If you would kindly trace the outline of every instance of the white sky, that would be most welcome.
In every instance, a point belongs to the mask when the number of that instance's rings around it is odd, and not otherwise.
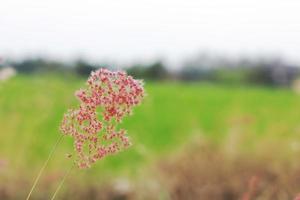
[[[75,56],[82,56],[98,60],[103,58],[121,61],[142,60],[161,57],[171,61],[176,61],[202,50],[206,50],[232,56],[241,55],[275,54],[300,63],[300,0],[177,0],[66,0],[1,0],[0,7],[0,56],[16,56],[21,57],[31,55],[48,55],[58,58],[70,59]]]

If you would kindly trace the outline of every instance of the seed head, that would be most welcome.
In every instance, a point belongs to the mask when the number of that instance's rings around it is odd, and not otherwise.
[[[81,89],[75,92],[75,96],[79,99],[80,103],[79,107],[75,109],[70,109],[64,116],[60,128],[63,134],[74,138],[74,147],[77,155],[75,160],[80,168],[86,168],[98,160],[108,155],[114,154],[125,148],[130,147],[130,140],[126,134],[126,130],[122,129],[118,130],[116,126],[120,123],[125,116],[132,113],[132,108],[140,104],[144,96],[143,82],[139,80],[136,80],[122,71],[113,72],[106,69],[99,69],[98,71],[92,72],[86,83],[87,87],[85,89]]]

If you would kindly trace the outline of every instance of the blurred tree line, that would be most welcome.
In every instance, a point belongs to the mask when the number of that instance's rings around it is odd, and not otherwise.
[[[232,59],[215,56],[209,56],[202,54],[188,59],[176,70],[159,60],[152,63],[145,63],[133,64],[129,66],[120,66],[129,74],[137,78],[153,81],[186,81],[190,82],[195,81],[199,81],[212,82],[226,84],[251,84],[273,86],[290,86],[295,80],[299,78],[300,67],[288,64],[279,58],[271,58],[251,59],[247,58],[237,59]],[[112,69],[110,64],[92,64],[86,60],[80,59],[69,63],[65,62],[53,61],[41,58],[37,58],[35,59],[26,59],[19,61],[7,61],[5,64],[1,63],[2,67],[8,65],[13,67],[20,73],[29,74],[51,72],[65,74],[75,74],[81,76],[87,77],[91,71],[96,70],[99,66]]]

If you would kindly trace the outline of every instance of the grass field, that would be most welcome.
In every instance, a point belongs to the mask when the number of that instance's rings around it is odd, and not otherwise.
[[[202,84],[160,83],[146,83],[147,96],[143,104],[134,110],[134,115],[127,117],[121,125],[127,129],[133,143],[132,147],[126,151],[114,156],[106,158],[88,170],[76,171],[76,175],[82,182],[89,181],[104,181],[109,178],[121,176],[132,177],[138,176],[154,162],[177,154],[181,148],[196,139],[206,138],[217,145],[225,146],[228,151],[250,154],[257,152],[264,152],[275,153],[279,160],[293,159],[295,154],[300,152],[300,96],[287,89],[256,88]],[[73,77],[64,77],[55,75],[47,76],[23,76],[19,75],[6,82],[0,83],[0,178],[0,187],[14,180],[22,179],[26,183],[19,194],[23,194],[28,191],[32,181],[59,135],[59,126],[64,112],[69,108],[77,106],[78,102],[73,92],[83,86],[84,80]],[[73,152],[72,139],[66,137],[58,148],[45,173],[54,175],[54,182],[73,162],[64,155]],[[241,134],[244,139],[238,140]]]

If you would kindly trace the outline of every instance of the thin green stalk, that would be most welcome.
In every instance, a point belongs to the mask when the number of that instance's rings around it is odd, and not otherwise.
[[[59,191],[63,185],[66,179],[75,165],[75,163],[73,163],[71,167],[69,169],[65,174],[62,180],[56,189],[51,199],[52,200],[54,200]]]
[[[26,199],[26,200],[30,200],[28,199],[30,198],[32,193],[36,186],[40,178],[48,163],[51,158],[57,147],[60,143],[62,141],[63,135],[61,135],[58,139],[55,144],[52,148],[49,154],[47,159],[40,170],[34,182]]]

